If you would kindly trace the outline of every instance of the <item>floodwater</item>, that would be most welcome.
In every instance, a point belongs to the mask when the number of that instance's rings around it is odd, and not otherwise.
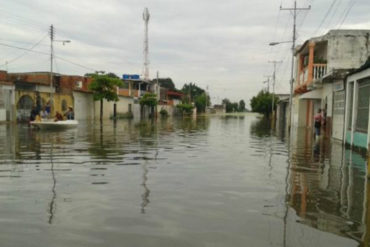
[[[54,132],[33,130],[24,125],[0,125],[0,246],[111,246],[158,246],[162,247],[169,246],[295,246],[368,246],[370,233],[370,189],[367,177],[367,158],[324,138],[313,140],[311,131],[297,130],[290,141],[293,148],[288,153],[288,141],[276,134],[271,136],[267,123],[253,115],[242,116],[216,117],[192,119],[168,119],[155,122],[109,121],[101,123],[82,122],[77,130]]]

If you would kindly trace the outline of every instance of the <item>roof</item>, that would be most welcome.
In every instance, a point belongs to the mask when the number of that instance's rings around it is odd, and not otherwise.
[[[181,97],[185,94],[178,92],[172,91],[168,91],[167,94],[169,96],[174,96]]]
[[[369,34],[370,32],[370,30],[362,29],[339,29],[337,30],[331,30],[329,31],[325,34],[321,36],[315,37],[313,37],[305,41],[303,44],[296,47],[295,46],[295,51],[294,53],[295,55],[299,53],[306,47],[309,42],[313,42],[317,43],[318,42],[322,42],[326,41],[330,39],[330,37],[337,36],[356,36],[360,35]]]

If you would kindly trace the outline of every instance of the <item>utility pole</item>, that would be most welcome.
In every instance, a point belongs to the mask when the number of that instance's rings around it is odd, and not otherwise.
[[[54,29],[53,25],[51,25],[49,30],[50,34],[50,107],[52,107],[53,103],[52,97],[53,79],[53,49],[54,33]]]
[[[282,61],[278,61],[272,60],[274,61],[269,61],[269,63],[273,63],[274,67],[274,69],[272,79],[273,79],[272,86],[272,117],[274,117],[274,112],[275,96],[275,92],[276,76],[276,65],[282,63]]]
[[[292,47],[292,51],[291,72],[290,85],[289,106],[289,124],[288,129],[289,135],[291,138],[292,111],[292,100],[293,92],[294,70],[294,61],[295,53],[296,31],[296,24],[297,10],[310,10],[312,6],[310,6],[306,8],[297,8],[297,5],[296,0],[294,2],[294,8],[282,8],[280,5],[280,10],[288,10],[293,12],[293,28]],[[283,218],[284,220],[283,242],[283,246],[286,246],[286,242],[287,234],[286,230],[287,226],[288,211],[288,207],[286,207],[286,210]],[[289,145],[288,152],[289,160],[291,160],[291,143],[289,140]],[[287,177],[286,182],[288,179],[291,162],[288,162],[287,173]],[[288,195],[288,183],[286,186],[286,195]]]
[[[145,8],[143,14],[143,19],[145,24],[144,37],[144,70],[143,72],[145,81],[149,81],[149,50],[148,31],[148,25],[150,17],[149,11],[148,8]]]
[[[157,100],[160,100],[160,92],[159,77],[159,71],[157,71],[156,76],[156,83],[157,81],[156,85],[157,84],[156,89],[157,93],[156,91],[157,95]]]
[[[292,101],[293,91],[294,71],[294,59],[295,55],[294,53],[295,49],[296,35],[296,24],[297,10],[310,10],[311,8],[311,6],[310,6],[306,8],[297,8],[297,5],[296,0],[294,2],[294,8],[282,8],[282,6],[280,6],[280,10],[287,10],[292,11],[293,15],[293,28],[292,47],[292,52],[291,71],[290,87],[289,104],[289,135],[291,131],[292,117]]]
[[[262,82],[265,83],[267,83],[267,92],[270,92],[270,80],[271,76],[264,76],[268,79]]]

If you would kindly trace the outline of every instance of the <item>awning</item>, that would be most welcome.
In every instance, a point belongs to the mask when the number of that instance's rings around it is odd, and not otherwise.
[[[299,99],[322,99],[322,89],[315,89],[299,96]]]

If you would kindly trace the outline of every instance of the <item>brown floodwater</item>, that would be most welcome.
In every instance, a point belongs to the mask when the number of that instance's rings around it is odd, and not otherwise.
[[[57,132],[32,130],[25,125],[0,125],[0,246],[130,246],[262,246],[368,246],[370,233],[370,189],[367,177],[367,158],[336,143],[324,138],[313,140],[312,132],[305,130],[295,130],[291,140],[287,140],[276,133],[271,134],[268,122],[253,115],[188,119],[170,119],[142,122],[127,121],[81,122],[77,129]]]

